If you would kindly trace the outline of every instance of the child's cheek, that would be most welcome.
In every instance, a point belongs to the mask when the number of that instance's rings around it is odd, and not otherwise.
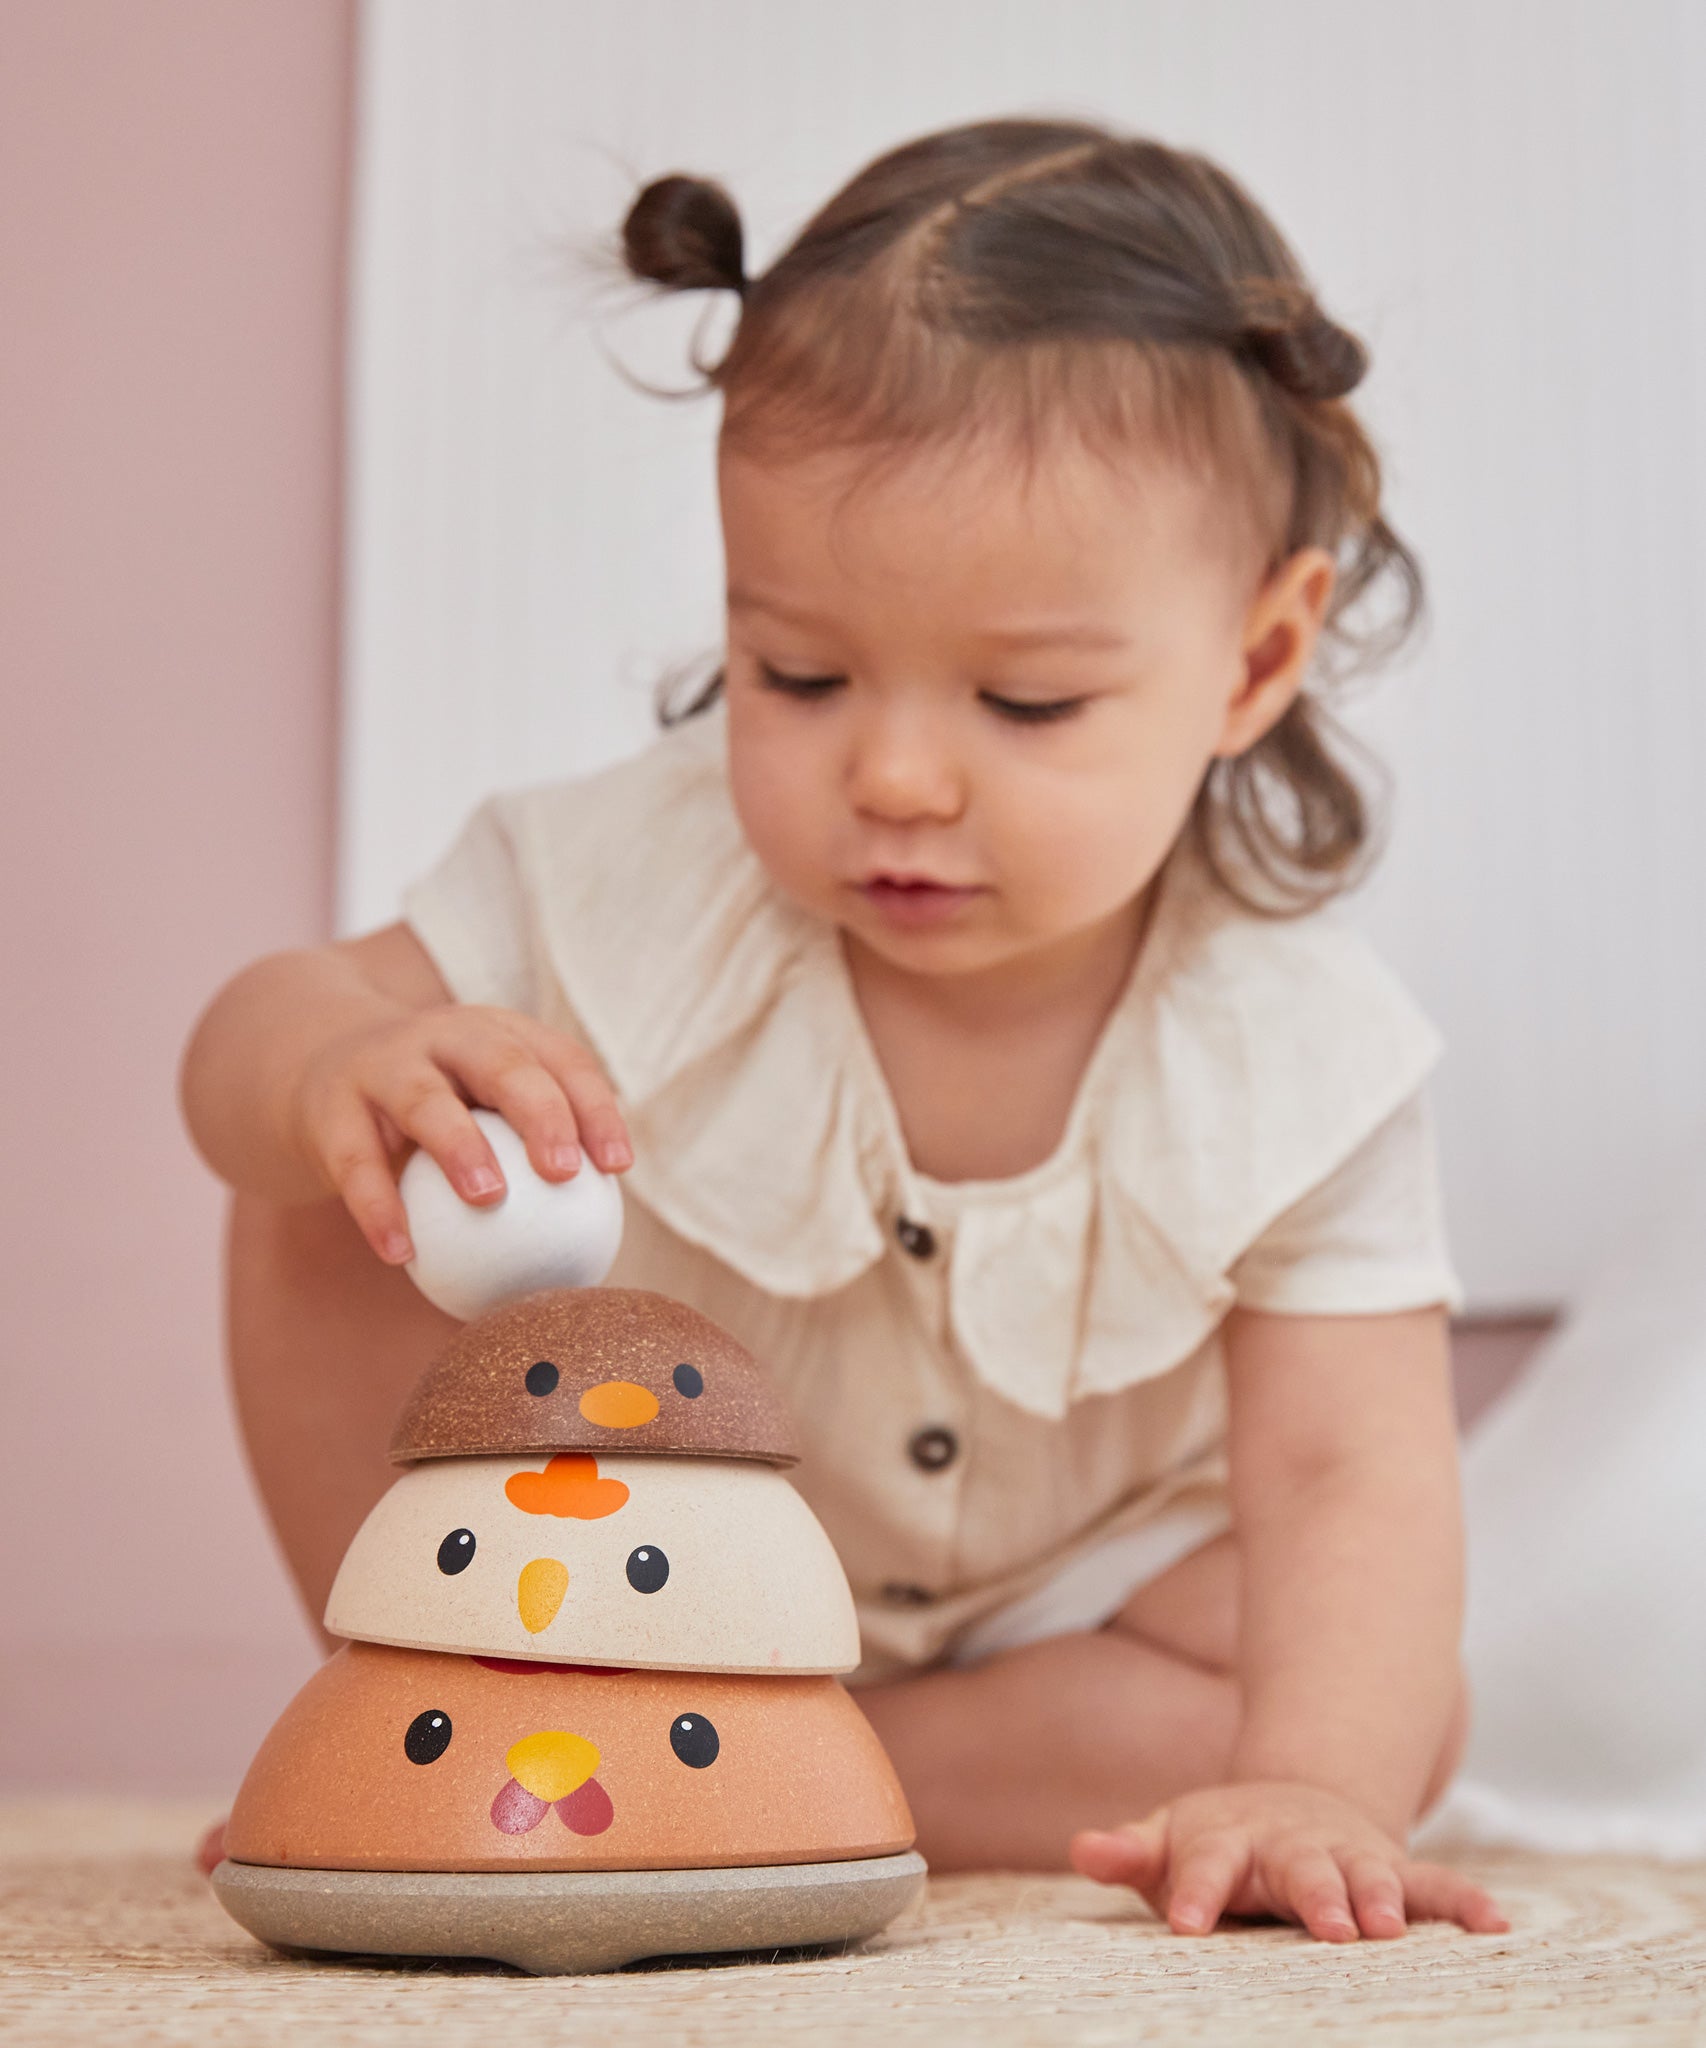
[[[1073,801],[1033,807],[1023,825],[1024,856],[1018,856],[1019,821],[1014,819],[1000,865],[1011,880],[1010,893],[1022,892],[1025,920],[1051,936],[1082,928],[1113,913],[1147,886],[1161,865],[1182,823],[1170,791],[1148,788],[1140,774],[1119,777],[1086,775],[1073,790]]]
[[[765,731],[761,719],[750,722],[744,730],[731,721],[729,736],[729,776],[732,799],[746,839],[776,886],[801,905],[823,913],[835,888],[828,857],[832,793],[810,751],[791,743],[787,736]]]

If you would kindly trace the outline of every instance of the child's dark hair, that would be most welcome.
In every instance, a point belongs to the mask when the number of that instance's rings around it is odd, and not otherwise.
[[[1395,649],[1420,617],[1423,584],[1415,558],[1381,515],[1379,458],[1346,399],[1367,368],[1364,346],[1323,312],[1281,234],[1232,177],[1204,158],[1087,123],[1007,118],[927,134],[871,162],[819,211],[762,276],[746,277],[740,216],[721,185],[679,174],[647,184],[623,223],[623,256],[632,275],[676,290],[729,289],[741,296],[740,318],[721,360],[694,364],[724,400],[723,438],[738,446],[868,446],[875,455],[982,431],[1007,432],[1027,462],[1061,421],[1114,461],[1137,445],[1156,446],[1237,487],[1269,567],[1309,544],[1332,551],[1340,573],[1321,643],[1328,674]],[[1213,764],[1191,815],[1198,841],[1220,883],[1254,909],[1307,910],[1360,876],[1372,839],[1367,801],[1329,742],[1330,723],[1318,702],[1304,694],[1248,754]],[[1385,585],[1397,602],[1379,619],[1370,600]],[[686,710],[703,709],[721,689],[720,673]]]

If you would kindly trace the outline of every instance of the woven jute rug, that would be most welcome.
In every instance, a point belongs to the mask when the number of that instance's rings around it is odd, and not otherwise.
[[[531,1979],[495,1966],[286,1961],[255,1944],[225,1917],[188,1858],[210,1810],[180,1805],[78,1804],[0,1810],[0,2039],[7,2044],[290,2044],[430,2043],[435,2048],[647,2043],[720,2048],[770,2041],[1025,2044],[1557,2043],[1585,2040],[1650,2044],[1706,2041],[1706,1867],[1469,1853],[1456,1857],[1494,1890],[1515,1924],[1508,1935],[1482,1938],[1425,1926],[1394,1942],[1329,1948],[1283,1927],[1249,1927],[1203,1939],[1174,1938],[1135,1901],[1074,1879],[987,1876],[933,1881],[925,1907],[860,1953],[813,1959],[642,1968],[605,1978]]]

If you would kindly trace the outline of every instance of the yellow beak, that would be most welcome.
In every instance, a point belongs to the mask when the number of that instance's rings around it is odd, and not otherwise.
[[[536,1798],[552,1803],[571,1794],[596,1773],[600,1762],[600,1752],[591,1742],[569,1731],[540,1731],[522,1738],[507,1751],[505,1761],[511,1776]]]
[[[533,1560],[524,1566],[519,1576],[517,1595],[518,1610],[524,1627],[535,1635],[547,1628],[560,1609],[569,1581],[568,1569],[557,1559],[543,1558]]]

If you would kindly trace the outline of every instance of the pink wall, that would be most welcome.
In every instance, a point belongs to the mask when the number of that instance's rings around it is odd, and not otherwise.
[[[330,898],[341,312],[352,32],[350,0],[0,0],[0,675],[5,693],[0,745],[0,1035],[8,1084],[0,1110],[0,1309],[0,1491],[6,1534],[0,1581],[0,1785],[226,1789],[313,1655],[247,1486],[221,1383],[217,1262],[221,1196],[179,1133],[174,1064],[195,1011],[246,956],[323,932]]]

